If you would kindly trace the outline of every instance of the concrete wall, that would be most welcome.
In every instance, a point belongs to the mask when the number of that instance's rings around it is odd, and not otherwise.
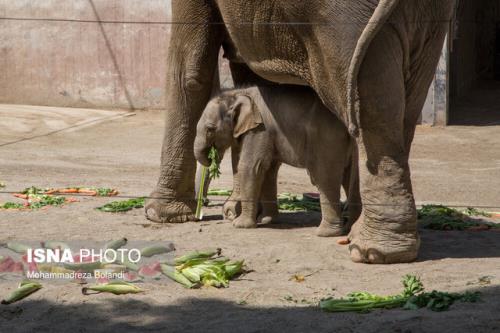
[[[134,24],[31,20],[10,20],[0,19],[0,103],[82,107],[117,108],[162,108],[164,104],[164,86],[166,71],[169,24]],[[0,0],[0,17],[42,19],[46,18],[87,21],[124,21],[143,22],[168,21],[170,17],[170,0]]]
[[[495,47],[496,25],[500,20],[500,0],[461,0],[458,8],[456,29],[451,50],[451,95],[454,97],[461,97],[467,94],[476,84],[480,80],[487,80],[493,78],[494,67]]]

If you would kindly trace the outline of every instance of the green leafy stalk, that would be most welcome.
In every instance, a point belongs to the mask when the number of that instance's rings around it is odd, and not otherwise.
[[[207,168],[204,166],[202,166],[200,185],[198,191],[197,205],[196,209],[195,216],[197,219],[201,219],[202,215],[202,208],[204,200],[204,189],[206,180]]]
[[[479,300],[480,294],[477,292],[467,292],[462,294],[456,293],[450,293],[434,291],[430,292],[424,292],[424,286],[418,277],[411,275],[406,275],[402,281],[404,288],[402,294],[391,296],[380,296],[366,292],[355,292],[348,295],[346,299],[335,299],[331,298],[320,301],[320,308],[325,311],[332,312],[366,312],[376,308],[395,308],[402,307],[405,309],[417,309],[425,307],[433,311],[441,311],[448,310],[451,305],[456,301],[471,302],[475,302]]]
[[[125,212],[134,209],[139,208],[143,208],[145,203],[145,198],[135,198],[126,200],[118,201],[113,201],[106,204],[100,207],[95,208],[103,212]]]
[[[229,196],[232,194],[232,190],[222,189],[209,189],[207,193],[207,195],[214,196]]]

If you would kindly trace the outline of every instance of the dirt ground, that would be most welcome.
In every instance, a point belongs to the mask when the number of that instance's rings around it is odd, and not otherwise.
[[[13,305],[0,307],[0,332],[142,332],[153,331],[186,332],[468,332],[497,332],[500,326],[500,232],[453,232],[421,230],[422,244],[419,259],[412,264],[380,265],[355,264],[350,261],[347,248],[336,244],[336,239],[317,238],[313,230],[319,221],[319,214],[283,214],[279,223],[252,230],[237,230],[221,219],[219,205],[206,210],[207,221],[174,225],[153,224],[146,220],[141,209],[122,214],[107,214],[92,209],[111,200],[107,198],[81,198],[80,202],[40,211],[0,211],[0,241],[13,239],[38,240],[106,240],[124,236],[130,239],[173,241],[180,252],[220,246],[227,257],[244,259],[252,272],[222,290],[212,289],[186,290],[179,285],[169,282],[144,284],[145,294],[121,296],[106,295],[82,296],[78,286],[70,283],[62,285],[49,284],[27,299]],[[146,196],[153,187],[158,175],[163,121],[160,112],[138,112],[135,116],[123,117],[123,113],[109,113],[96,110],[74,110],[0,106],[0,181],[6,183],[5,191],[19,190],[28,186],[57,187],[81,185],[118,188],[123,195]],[[411,158],[414,189],[418,203],[436,202],[445,204],[499,206],[500,170],[500,126],[458,127],[418,128]],[[482,301],[474,304],[457,303],[448,312],[381,310],[366,314],[333,314],[320,312],[316,305],[319,299],[328,296],[343,296],[352,291],[365,290],[381,294],[395,294],[401,291],[400,277],[408,273],[419,274],[428,290],[459,291],[477,289],[482,292]],[[313,190],[305,171],[284,166],[280,172],[279,191],[299,193]],[[212,186],[227,189],[232,182],[227,158],[222,167],[222,178]],[[0,297],[16,287],[11,283],[1,282]],[[42,134],[76,124],[84,126],[46,136]],[[309,276],[301,283],[289,280],[296,273]],[[491,276],[491,284],[483,286],[477,280],[484,276]],[[0,202],[12,200],[10,194],[0,194]],[[14,141],[34,136],[31,140]]]

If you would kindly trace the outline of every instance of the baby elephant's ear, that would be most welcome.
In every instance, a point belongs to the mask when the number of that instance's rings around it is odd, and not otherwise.
[[[233,137],[237,138],[242,135],[248,131],[253,129],[262,124],[262,117],[259,111],[254,103],[250,97],[245,95],[241,95],[237,97],[234,103],[231,107],[231,112],[232,114],[234,127],[233,128]]]

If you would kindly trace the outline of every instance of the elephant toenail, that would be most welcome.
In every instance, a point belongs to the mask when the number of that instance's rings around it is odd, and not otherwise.
[[[351,259],[354,262],[360,263],[365,262],[364,257],[362,254],[362,252],[357,245],[355,245],[351,244],[350,246],[349,244],[349,248]]]
[[[382,264],[385,262],[385,258],[384,257],[380,252],[376,250],[371,249],[369,250],[368,251],[368,262],[374,264]]]

